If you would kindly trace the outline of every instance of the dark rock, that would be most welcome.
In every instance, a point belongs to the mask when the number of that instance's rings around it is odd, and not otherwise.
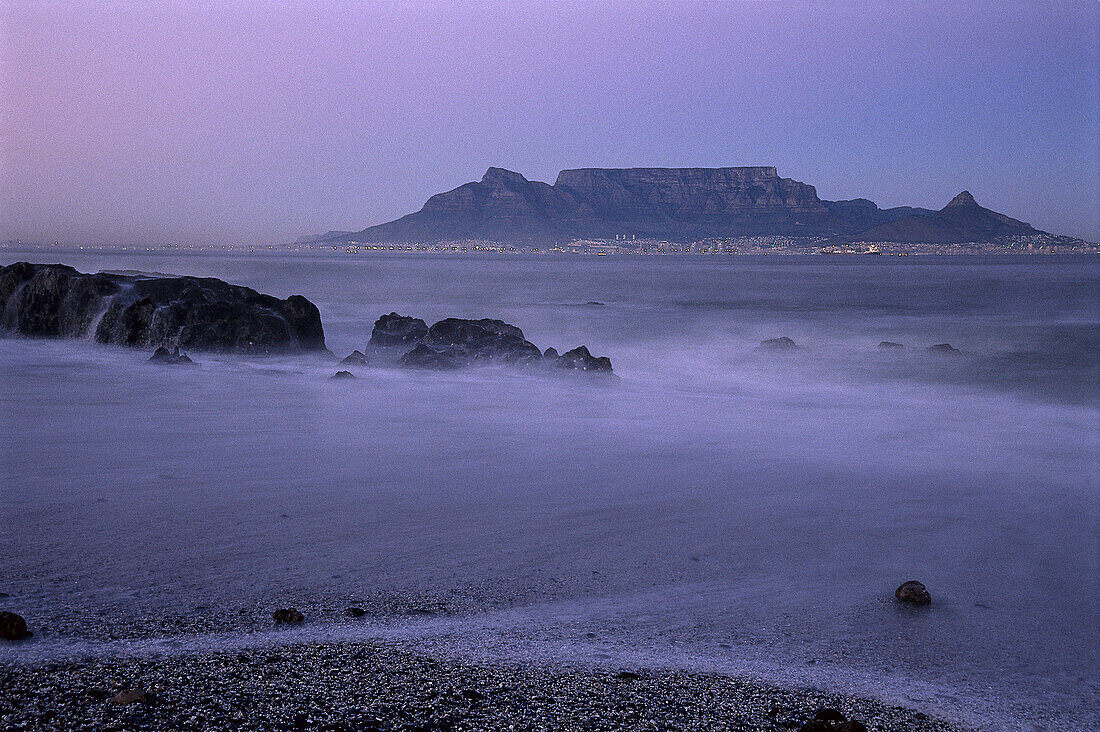
[[[829,722],[843,722],[847,720],[846,716],[838,710],[830,708],[821,708],[814,714],[814,719]]]
[[[336,372],[331,378],[336,379],[352,379],[357,378],[350,372],[345,370],[341,370]]]
[[[366,610],[362,608],[358,607],[348,607],[345,612],[349,616],[357,618],[362,617],[366,614]]]
[[[615,678],[623,680],[636,680],[641,678],[641,674],[635,672],[627,671],[621,671],[615,674]]]
[[[931,604],[931,597],[925,586],[920,581],[906,581],[895,590],[895,596],[899,601],[910,604],[920,606]]]
[[[187,355],[180,352],[178,346],[170,350],[162,346],[157,348],[153,354],[146,363],[166,365],[193,365],[194,363]]]
[[[834,725],[828,722],[814,719],[805,723],[798,728],[799,732],[832,732],[834,729]]]
[[[492,363],[525,364],[542,362],[542,353],[536,346],[525,339],[521,330],[500,320],[488,319],[473,320],[454,318],[447,318],[432,325],[422,339],[421,344],[460,360],[473,363]]]
[[[585,346],[580,346],[561,355],[552,365],[561,368],[588,372],[603,373],[612,373],[612,367],[610,359],[606,357],[593,357]]]
[[[904,348],[903,344],[889,341],[883,341],[878,344],[878,348],[883,349],[900,349]]]
[[[118,705],[129,705],[134,703],[146,701],[147,697],[145,690],[139,687],[120,692],[111,698],[111,703]]]
[[[867,732],[867,727],[862,722],[855,720],[849,720],[840,724],[836,728],[837,732]]]
[[[357,350],[353,350],[350,354],[340,361],[340,365],[355,365],[364,366],[368,365],[368,359],[363,353]]]
[[[551,347],[546,349],[543,355],[544,360],[549,361],[555,360],[559,358],[559,354],[555,348]]]
[[[21,616],[13,612],[5,611],[0,611],[0,639],[9,640],[21,640],[30,636],[25,619]]]
[[[399,315],[394,312],[378,318],[374,325],[369,343],[370,347],[383,348],[394,348],[399,347],[410,348],[427,334],[428,328],[424,320],[417,318]]]
[[[65,265],[36,265],[23,262],[0,268],[0,326],[21,335],[76,338],[92,334],[97,342],[136,347],[172,346],[203,350],[263,353],[282,351],[324,351],[324,332],[316,306],[298,295],[282,300],[212,278],[178,277],[114,274],[85,274]]]
[[[950,343],[940,343],[927,347],[926,350],[930,352],[941,353],[959,353],[958,349],[954,348]]]
[[[789,337],[784,336],[778,338],[763,340],[757,348],[765,350],[792,350],[798,348],[797,344]]]
[[[460,693],[463,698],[474,701],[484,700],[487,697],[482,693],[474,689],[463,689]]]
[[[398,365],[409,368],[440,370],[448,370],[460,368],[462,364],[459,360],[447,353],[437,351],[423,344],[419,344],[412,350],[402,356],[398,361]]]
[[[293,608],[282,608],[273,612],[272,617],[275,622],[281,624],[294,624],[303,622],[305,618],[301,612]]]
[[[589,301],[584,304],[590,307],[605,307],[604,303],[597,301]]]

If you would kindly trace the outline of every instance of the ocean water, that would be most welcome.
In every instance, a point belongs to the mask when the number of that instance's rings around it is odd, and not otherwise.
[[[277,295],[303,294],[319,305],[329,347],[339,356],[366,344],[375,317],[391,311],[423,317],[497,317],[519,326],[541,348],[583,345],[613,360],[618,384],[490,370],[435,374],[361,368],[353,381],[331,381],[336,361],[289,357],[253,359],[195,353],[196,369],[145,366],[146,353],[76,341],[0,339],[0,593],[0,603],[45,629],[31,643],[0,647],[0,660],[37,662],[76,654],[170,652],[294,639],[384,638],[469,658],[718,671],[872,696],[985,728],[1061,729],[1098,727],[1100,656],[1100,262],[1094,258],[553,257],[465,255],[235,255],[8,251],[0,261],[62,261],[84,271],[127,269],[214,276]],[[314,609],[306,627],[277,634],[220,620],[292,604]],[[173,614],[209,616],[211,632],[176,635],[128,631]],[[934,604],[918,610],[897,606],[892,590],[909,578],[926,583]],[[357,600],[399,611],[349,624],[336,610]],[[786,335],[802,346],[792,353],[759,352],[760,340]],[[946,341],[959,354],[928,353],[924,347]],[[411,606],[433,607],[437,615],[404,616]],[[902,342],[904,350],[879,350],[881,340]]]

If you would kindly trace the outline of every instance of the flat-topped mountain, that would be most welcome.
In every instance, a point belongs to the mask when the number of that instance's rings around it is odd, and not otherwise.
[[[419,243],[483,240],[512,244],[555,243],[588,238],[610,239],[618,235],[682,242],[710,238],[757,236],[813,237],[846,240],[946,243],[980,241],[1006,236],[1043,234],[1026,224],[978,206],[967,192],[939,211],[907,207],[882,209],[868,199],[833,201],[820,199],[813,185],[779,176],[774,166],[712,168],[589,168],[562,170],[553,185],[528,179],[518,173],[491,166],[480,180],[431,197],[419,212],[357,232],[333,232],[315,241]]]

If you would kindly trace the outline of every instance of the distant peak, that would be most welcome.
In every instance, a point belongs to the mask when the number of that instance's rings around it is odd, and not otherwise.
[[[498,167],[489,167],[483,177],[481,182],[505,181],[524,182],[528,182],[526,178],[521,174]]]
[[[957,195],[949,202],[945,208],[978,206],[977,202],[969,191],[964,190]]]

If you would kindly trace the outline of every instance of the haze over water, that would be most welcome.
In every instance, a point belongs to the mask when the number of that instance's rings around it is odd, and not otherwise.
[[[329,347],[339,356],[366,345],[374,318],[391,311],[422,317],[497,317],[519,326],[541,348],[581,345],[613,359],[618,385],[492,370],[440,374],[361,368],[355,381],[331,381],[336,361],[194,354],[199,368],[146,367],[147,353],[70,341],[0,339],[0,495],[10,519],[0,537],[5,601],[43,629],[31,645],[0,649],[4,661],[107,652],[140,653],[264,642],[271,607],[305,608],[311,624],[278,639],[382,637],[477,659],[555,661],[616,667],[665,666],[759,675],[779,682],[823,686],[910,704],[961,722],[995,727],[1082,728],[1097,724],[1098,404],[1100,400],[1100,266],[1091,258],[928,259],[491,257],[487,256],[230,256],[49,253],[83,271],[130,269],[213,276],[277,295],[304,294],[320,307]],[[934,605],[920,612],[897,606],[892,590],[908,578],[928,585]],[[166,639],[165,620],[199,618],[212,631]],[[340,611],[356,601],[397,612],[350,624]],[[760,340],[787,335],[803,347],[787,354],[755,351]],[[945,341],[962,350],[958,355],[931,354],[923,348]],[[3,264],[44,255],[6,251]],[[876,349],[882,339],[906,344],[901,352]],[[416,607],[434,608],[437,616],[404,616]]]

